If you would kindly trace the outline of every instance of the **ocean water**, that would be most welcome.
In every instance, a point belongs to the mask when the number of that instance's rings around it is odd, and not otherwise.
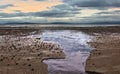
[[[51,41],[57,44],[61,45],[61,47],[65,50],[63,50],[66,55],[66,58],[64,59],[53,59],[43,61],[48,65],[48,70],[49,74],[85,74],[85,64],[86,60],[88,57],[90,53],[90,51],[93,49],[86,43],[89,42],[91,40],[91,36],[88,35],[82,32],[73,30],[45,30],[45,32],[44,30],[42,34],[33,35],[39,37],[43,40],[46,41]]]

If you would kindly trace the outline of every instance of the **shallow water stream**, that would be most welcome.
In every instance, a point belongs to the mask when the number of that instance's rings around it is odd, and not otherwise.
[[[69,30],[57,30],[53,31],[47,30],[46,31],[45,30],[41,36],[42,39],[46,41],[52,41],[59,44],[60,45],[61,45],[64,50],[64,51],[66,55],[66,59],[49,60],[45,61],[44,62],[48,64],[48,66],[49,74],[57,74],[55,73],[60,74],[78,74],[85,73],[85,62],[88,56],[89,56],[89,51],[90,53],[91,47],[86,43],[89,42],[91,40],[91,36],[88,35],[79,31]]]
[[[66,58],[64,59],[53,59],[43,61],[48,65],[48,70],[49,74],[85,74],[85,63],[87,58],[88,58],[90,50],[91,52],[91,47],[86,43],[89,42],[91,40],[91,36],[88,35],[79,31],[71,30],[45,30],[42,34],[38,35],[36,35],[36,36],[41,38],[42,40],[47,41],[51,41],[60,45],[61,45],[64,50],[63,50],[66,55]]]

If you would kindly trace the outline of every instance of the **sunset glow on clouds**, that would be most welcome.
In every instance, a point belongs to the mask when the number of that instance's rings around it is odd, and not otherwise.
[[[105,22],[119,22],[120,16],[120,0],[0,0],[0,23],[22,22],[39,23],[47,23],[58,22],[75,23],[84,23]]]
[[[9,6],[1,10],[2,12],[9,13],[13,13],[17,10],[21,11],[22,12],[35,12],[47,10],[51,7],[57,5],[61,4],[63,3],[58,0],[54,0],[42,1],[28,0],[8,0],[10,1],[6,0],[7,1],[4,0],[2,1],[0,1],[0,3],[4,4],[2,5],[7,5],[11,4],[11,6]]]

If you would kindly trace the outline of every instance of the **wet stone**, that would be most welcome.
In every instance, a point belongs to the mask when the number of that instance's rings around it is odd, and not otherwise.
[[[32,71],[34,71],[33,67],[31,70]]]
[[[28,64],[29,68],[31,65],[32,64]]]

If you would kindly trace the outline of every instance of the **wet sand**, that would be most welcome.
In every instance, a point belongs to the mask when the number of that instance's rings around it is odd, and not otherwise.
[[[42,30],[35,27],[31,29],[32,28],[19,28],[21,29],[15,28],[11,28],[7,27],[9,28],[4,28],[0,29],[1,39],[5,40],[0,43],[7,45],[3,47],[5,48],[8,47],[8,48],[12,46],[13,48],[12,48],[9,49],[13,49],[10,52],[12,51],[17,53],[19,52],[24,53],[24,54],[17,56],[19,55],[14,55],[21,58],[25,57],[31,59],[32,62],[26,62],[25,60],[21,60],[23,62],[21,63],[19,59],[17,62],[18,62],[21,64],[32,63],[33,67],[31,68],[34,68],[36,72],[40,72],[37,74],[47,74],[45,73],[53,74],[57,74],[55,73],[62,74],[72,74],[76,73],[77,74],[81,74],[85,73],[84,66],[86,65],[84,64],[87,57],[88,57],[90,48],[86,45],[86,42],[89,41],[89,36],[88,36],[80,31],[78,30],[59,30],[59,28],[57,28],[59,31],[53,29],[53,28],[48,31],[48,33],[44,32],[43,33],[43,28]],[[33,51],[30,50],[37,49],[36,45],[37,46],[38,45],[43,46],[41,45],[46,43],[50,45],[46,45],[44,46],[46,47],[43,55],[43,53],[42,53],[44,49],[39,48],[42,55],[38,56],[39,55],[38,52],[34,52],[34,54],[33,55]],[[30,68],[26,69],[26,67],[22,66],[24,67],[18,67],[17,73],[19,69],[20,71],[21,69],[21,73],[27,71],[28,73],[29,74],[31,67]],[[59,48],[58,52],[56,51],[54,52],[53,50],[52,52],[47,49],[48,48],[55,50],[57,49],[48,47],[46,46],[53,45],[53,47],[57,46]],[[62,48],[63,48],[64,46],[65,53],[63,53],[63,49],[60,47],[56,45],[59,44],[63,45]],[[46,37],[44,36],[41,38],[40,34],[45,33]],[[56,44],[51,44],[51,40],[53,42],[59,42]],[[39,63],[41,64],[41,67],[35,67]],[[14,48],[16,49],[16,47],[18,47],[17,49],[20,49],[20,50],[16,51],[14,51]],[[5,70],[8,71],[10,71],[15,72],[12,69]],[[32,60],[36,60],[38,62],[33,62]],[[4,66],[2,67],[6,66],[7,62],[6,61]],[[86,52],[80,53],[82,52],[80,51],[88,51]],[[48,60],[43,60],[45,59],[51,59],[50,61]],[[6,68],[2,68],[1,72],[2,71]],[[11,64],[15,65],[16,65],[14,62]],[[12,58],[8,56],[6,56],[9,58]],[[10,66],[9,66],[9,68],[13,68]],[[30,54],[26,54],[27,53],[32,53]],[[45,54],[49,54],[49,57],[48,55]],[[21,50],[22,48],[24,49],[22,50]],[[55,41],[53,40],[56,39]],[[60,55],[59,53],[60,50]],[[11,55],[13,54],[8,54]],[[50,68],[53,67],[55,68]],[[38,73],[33,73],[36,74]],[[39,56],[39,60],[38,58]],[[47,40],[49,41],[46,41]],[[29,44],[31,45],[28,45]],[[77,48],[74,48],[75,47]],[[56,53],[58,54],[55,54]],[[52,55],[54,56],[51,56]],[[46,57],[47,55],[47,58]],[[62,60],[59,60],[60,59]],[[16,69],[16,66],[15,67]]]
[[[25,34],[20,32],[23,32],[21,29],[19,34],[17,31],[18,34],[15,33],[17,32],[6,31],[8,30],[4,31],[4,33],[8,32],[6,33],[8,34],[2,34],[0,37],[0,74],[48,74],[47,66],[43,61],[43,60],[52,59],[64,59],[65,57],[65,55],[63,51],[62,51],[63,49],[58,45],[50,42],[44,41],[43,42],[40,38],[30,37],[26,35],[23,35]],[[11,32],[11,33],[7,33],[9,32]],[[31,33],[30,31],[29,34]]]
[[[116,34],[116,32],[112,33],[114,32],[110,33],[112,32],[97,33],[94,33],[94,37],[92,42],[88,43],[94,48],[92,51],[89,58],[87,59],[86,66],[86,72],[89,74],[120,74],[120,57],[119,59],[120,55],[120,32],[119,34],[120,30],[119,28],[119,30]]]
[[[38,32],[35,30],[42,30],[47,29],[54,30],[52,29],[63,30],[67,30],[65,29],[81,31],[87,34],[94,36],[94,38],[92,42],[89,42],[90,45],[95,48],[91,53],[90,57],[88,59],[86,65],[86,71],[92,74],[95,73],[115,74],[119,74],[119,65],[118,63],[120,62],[118,56],[119,58],[119,53],[120,34],[119,36],[120,31],[120,27],[114,26],[110,26],[112,27],[52,27],[43,27],[45,28],[37,27],[0,27],[0,73],[5,74],[47,74],[48,72],[47,67],[48,67],[43,61],[43,60],[52,59],[65,59],[65,54],[63,51],[63,47],[62,49],[59,45],[46,41],[42,41],[40,37],[30,37],[27,35],[32,35]],[[74,74],[74,73],[78,74],[81,72],[75,71],[67,71],[63,72],[59,72],[59,73]],[[99,54],[97,51],[99,51],[100,50]],[[113,61],[113,60],[115,60],[114,64]],[[115,50],[115,51],[113,50],[114,48]],[[57,73],[58,73],[58,71],[56,72]],[[109,49],[109,53],[108,51]],[[105,55],[102,55],[103,54]],[[99,57],[101,58],[98,58]],[[97,61],[98,60],[100,61]]]

